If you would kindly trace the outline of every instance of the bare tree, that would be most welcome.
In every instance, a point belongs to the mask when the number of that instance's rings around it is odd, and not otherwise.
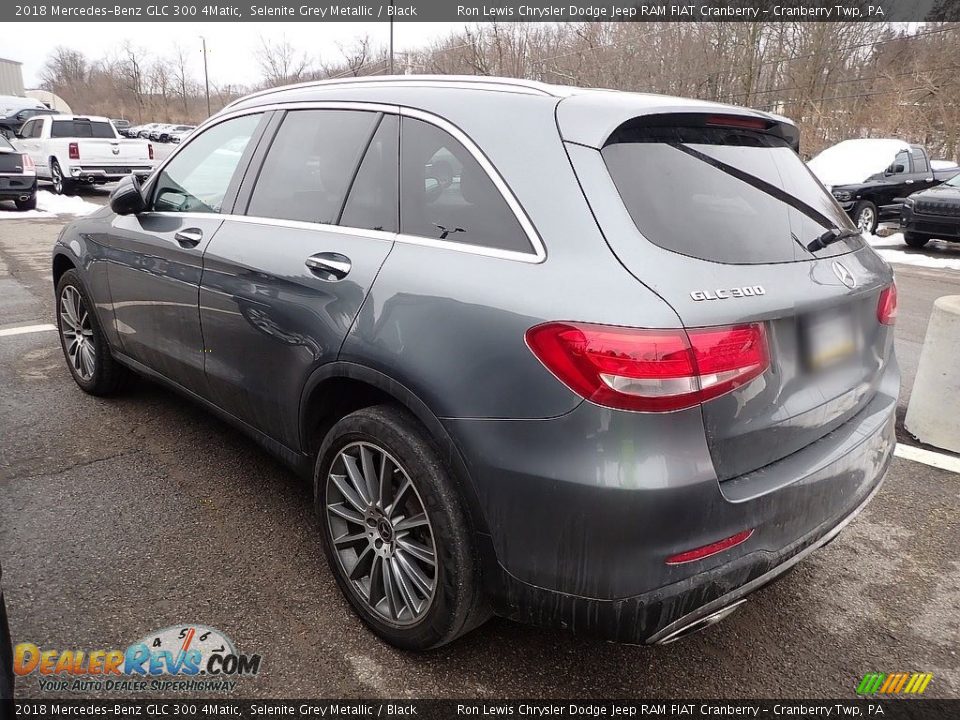
[[[260,40],[260,46],[255,54],[257,61],[260,66],[264,85],[268,87],[287,84],[301,81],[310,69],[310,60],[305,52],[298,52],[287,40],[284,35],[278,42],[272,42],[261,35]]]

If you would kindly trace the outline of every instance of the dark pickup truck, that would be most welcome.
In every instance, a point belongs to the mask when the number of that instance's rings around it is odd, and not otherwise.
[[[886,139],[859,139],[845,141],[826,149],[809,162],[810,169],[823,183],[863,232],[874,233],[879,222],[899,220],[905,198],[913,193],[939,185],[960,173],[960,167],[934,169],[924,148],[898,140]]]

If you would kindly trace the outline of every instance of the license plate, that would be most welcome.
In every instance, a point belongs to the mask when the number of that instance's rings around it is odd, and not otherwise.
[[[801,345],[803,349],[805,364],[809,370],[819,370],[835,365],[852,356],[860,345],[859,337],[849,310],[840,309],[808,316],[801,326]]]

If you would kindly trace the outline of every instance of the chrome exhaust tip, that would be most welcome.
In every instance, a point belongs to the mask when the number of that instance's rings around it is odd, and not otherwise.
[[[666,645],[718,623],[730,615],[746,602],[746,599],[742,599],[721,609],[681,627],[655,642],[654,645]]]

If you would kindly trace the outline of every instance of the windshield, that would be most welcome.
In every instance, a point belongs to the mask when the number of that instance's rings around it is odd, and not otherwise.
[[[960,173],[944,183],[954,187],[960,188]]]
[[[812,175],[790,146],[784,140],[758,131],[721,127],[639,127],[618,130],[602,151],[607,168],[638,230],[650,241],[665,249],[711,261],[739,264],[787,262],[841,254],[863,246],[862,237],[845,238],[813,253],[805,246],[832,228],[853,229],[848,217]]]

